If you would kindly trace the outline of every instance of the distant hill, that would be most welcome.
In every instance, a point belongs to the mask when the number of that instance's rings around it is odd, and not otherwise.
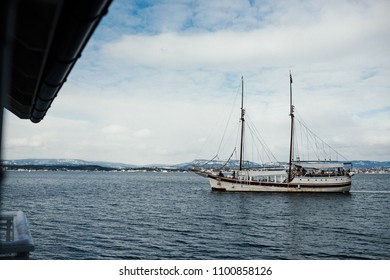
[[[238,168],[240,164],[239,160],[231,160],[228,162],[220,160],[213,160],[197,159],[188,164],[192,166],[192,168],[197,166],[207,168],[219,168],[224,167],[232,169],[237,168]],[[248,161],[244,161],[243,164],[245,168],[257,168],[267,166],[283,166],[287,164],[288,163],[269,163],[261,164],[254,162]]]
[[[88,161],[77,159],[20,159],[18,160],[6,160],[2,161],[3,168],[7,170],[39,170],[62,171],[115,171],[138,170],[160,171],[165,170],[187,170],[192,167],[191,163],[180,164],[176,165],[157,164],[147,165],[135,165],[120,163],[97,161]]]
[[[225,161],[215,160],[210,161],[201,159],[193,160],[195,161],[170,165],[164,164],[136,165],[99,161],[88,161],[77,159],[21,159],[19,160],[4,160],[2,163],[5,168],[9,170],[22,169],[49,170],[99,170],[103,171],[126,170],[140,169],[153,170],[159,169],[162,170],[187,170],[198,167],[211,168],[219,168],[224,166],[227,168],[238,168],[239,164],[239,160],[231,160],[227,165]],[[352,163],[354,168],[364,170],[372,169],[376,170],[383,169],[390,169],[390,161],[380,161],[354,160]],[[246,161],[244,166],[254,168],[261,166],[257,163]],[[268,166],[275,165],[270,163],[264,165]],[[286,166],[288,163],[281,163],[282,166]]]
[[[100,167],[117,169],[124,168],[133,168],[138,166],[133,165],[121,163],[117,163],[98,161],[88,161],[77,159],[21,159],[19,160],[4,160],[3,163],[4,166],[25,166],[30,165],[53,166],[66,166],[70,167],[89,166],[100,166]]]
[[[390,161],[377,161],[359,160],[354,160],[353,162],[352,160],[353,167],[359,169],[377,169],[390,168]]]

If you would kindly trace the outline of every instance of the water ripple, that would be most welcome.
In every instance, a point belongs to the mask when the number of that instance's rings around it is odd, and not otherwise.
[[[217,193],[211,191],[206,179],[189,173],[129,173],[85,172],[9,172],[3,188],[3,210],[23,210],[27,215],[36,249],[30,256],[36,259],[390,259],[390,195],[390,175],[355,175],[351,194],[289,194]]]

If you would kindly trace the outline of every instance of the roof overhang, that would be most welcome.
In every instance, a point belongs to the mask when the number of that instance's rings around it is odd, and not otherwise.
[[[22,119],[29,119],[36,124],[43,119],[66,79],[101,19],[105,15],[112,0],[2,0],[0,5],[3,28],[0,32],[1,38],[2,75],[1,80],[9,80],[7,88],[2,87],[2,95],[5,95],[4,102],[7,109]]]

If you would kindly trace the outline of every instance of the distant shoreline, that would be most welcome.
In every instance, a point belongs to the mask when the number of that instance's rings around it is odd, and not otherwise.
[[[165,173],[166,172],[189,172],[190,168],[158,167],[143,167],[121,168],[110,167],[95,165],[3,165],[2,168],[3,171],[27,171],[25,172],[34,171],[51,171],[74,172],[78,171],[99,172],[159,172]],[[354,168],[353,170],[358,174],[372,175],[377,174],[390,174],[390,168],[379,168]]]
[[[4,172],[9,171],[45,171],[49,172],[50,171],[75,172],[79,171],[100,172],[180,172],[189,171],[186,169],[165,168],[153,167],[147,167],[125,168],[118,168],[106,167],[95,165],[86,165],[74,166],[60,165],[62,166],[56,165],[3,165],[2,167]]]

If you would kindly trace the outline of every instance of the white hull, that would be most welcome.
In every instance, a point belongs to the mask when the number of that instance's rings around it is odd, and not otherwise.
[[[351,187],[351,178],[347,176],[323,177],[296,177],[289,183],[275,183],[269,182],[245,181],[241,181],[210,175],[208,175],[211,187],[214,190],[240,192],[308,192],[327,193],[331,192],[336,193],[344,193],[349,191]]]

